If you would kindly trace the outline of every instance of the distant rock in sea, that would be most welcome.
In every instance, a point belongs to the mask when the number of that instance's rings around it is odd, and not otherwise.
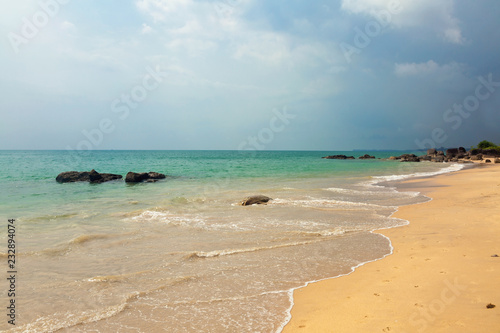
[[[240,203],[242,206],[246,206],[256,204],[264,204],[268,202],[273,199],[263,195],[257,195],[255,196],[251,196],[246,198]]]
[[[115,174],[99,173],[93,169],[89,172],[80,172],[76,171],[62,172],[56,177],[56,181],[60,183],[87,181],[91,183],[101,183],[114,180],[123,179],[122,175]]]
[[[128,172],[125,179],[125,182],[129,183],[148,182],[155,182],[161,179],[165,179],[166,175],[159,173],[155,172],[141,173]]]
[[[329,156],[321,157],[324,159],[339,159],[343,160],[348,159],[355,159],[355,157],[354,156],[338,155],[333,155]]]
[[[375,156],[372,156],[368,154],[366,154],[364,155],[359,157],[359,159],[375,159]]]

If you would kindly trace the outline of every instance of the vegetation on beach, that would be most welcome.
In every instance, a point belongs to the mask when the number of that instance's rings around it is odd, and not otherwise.
[[[500,146],[497,145],[489,141],[485,140],[482,141],[477,144],[477,149],[493,149],[500,151]],[[475,147],[472,147],[472,149],[476,149]]]

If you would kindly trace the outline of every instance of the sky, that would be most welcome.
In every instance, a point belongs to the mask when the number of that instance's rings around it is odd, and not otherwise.
[[[315,1],[281,0],[21,0],[0,3],[0,149],[51,149],[74,150],[136,149],[313,150],[388,149],[420,149],[463,146],[468,148],[484,139],[500,144],[500,2],[496,0],[468,1],[440,0],[319,0]]]

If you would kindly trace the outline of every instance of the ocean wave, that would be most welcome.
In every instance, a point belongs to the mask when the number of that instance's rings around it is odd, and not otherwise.
[[[339,200],[329,199],[316,199],[312,198],[307,200],[301,199],[275,199],[270,203],[273,205],[298,206],[302,207],[319,208],[336,208],[346,210],[355,210],[389,208],[396,208],[396,206],[385,206],[363,202],[356,202]]]
[[[48,316],[40,317],[31,323],[20,326],[10,330],[10,332],[24,332],[37,333],[54,332],[59,330],[66,329],[79,325],[91,323],[110,318],[124,311],[127,305],[128,299],[126,299],[123,303],[116,305],[107,307],[103,309],[84,311],[76,314],[70,312],[62,313],[58,313]]]
[[[368,196],[378,196],[392,194],[402,195],[411,197],[415,197],[420,194],[417,192],[410,192],[412,191],[399,192],[394,189],[387,187],[382,187],[381,190],[374,191],[372,187],[368,187],[372,190],[367,189],[365,190],[360,190],[332,187],[334,188],[324,188],[323,190],[342,194],[353,195],[357,195],[365,197]]]
[[[229,249],[209,251],[210,252],[200,251],[190,253],[185,257],[187,260],[201,258],[212,258],[222,256],[232,255],[237,254],[253,252],[266,250],[303,245],[315,243],[315,241],[303,241],[301,242],[296,242],[274,245],[270,246],[254,247],[239,249]]]
[[[197,216],[177,215],[171,213],[167,211],[159,211],[147,210],[140,213],[140,214],[130,218],[132,221],[145,222],[159,222],[167,224],[187,226],[205,226],[205,220]]]
[[[76,237],[64,243],[51,248],[47,248],[35,251],[22,252],[17,254],[19,256],[40,256],[44,255],[49,256],[57,256],[64,255],[68,253],[73,250],[73,248],[82,246],[85,244],[97,240],[108,239],[118,236],[111,234],[84,234]],[[130,232],[125,235],[131,234]],[[0,258],[2,255],[0,252]]]
[[[429,177],[437,175],[449,173],[461,170],[465,167],[463,166],[465,165],[456,163],[448,166],[439,170],[430,172],[419,172],[408,174],[395,175],[379,176],[374,176],[372,180],[367,183],[371,184],[375,184],[386,181],[395,181],[419,177]]]
[[[357,231],[361,231],[363,229],[356,228],[358,229],[352,228],[348,229],[346,228],[336,228],[334,229],[328,229],[316,231],[294,231],[291,233],[298,235],[310,236],[317,237],[323,237],[340,236],[349,233]]]
[[[62,219],[68,219],[73,218],[79,215],[78,213],[65,213],[67,214],[51,215],[44,215],[32,217],[29,217],[25,218],[25,221],[29,222],[46,221],[50,221]]]
[[[216,219],[204,218],[198,215],[189,215],[185,214],[181,215],[171,213],[167,211],[156,211],[148,210],[140,212],[140,214],[128,219],[137,222],[150,222],[163,223],[167,225],[182,227],[192,228],[211,231],[225,230],[240,231],[247,231],[255,227],[251,225],[246,225],[241,221],[229,223],[220,223],[220,219]]]
[[[85,234],[87,235],[82,235],[75,238],[69,241],[69,244],[73,244],[80,245],[94,240],[103,239],[107,239],[112,237],[112,235],[108,234]]]
[[[143,275],[153,272],[155,270],[143,270],[145,271],[141,271],[135,272],[122,274],[112,275],[96,276],[85,280],[88,282],[98,282],[96,283],[105,282],[121,282],[126,280],[132,277]]]

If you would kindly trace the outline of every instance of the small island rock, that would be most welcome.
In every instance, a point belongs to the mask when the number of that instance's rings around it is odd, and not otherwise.
[[[130,183],[147,182],[154,182],[160,179],[162,179],[166,178],[166,175],[159,173],[155,172],[141,173],[128,172],[126,176],[125,181],[125,182]]]
[[[89,172],[86,171],[82,172],[75,171],[63,172],[56,177],[56,181],[60,183],[87,181],[91,183],[101,183],[114,180],[122,179],[123,176],[115,174],[99,173],[93,169]]]
[[[354,156],[338,155],[333,155],[329,156],[321,157],[324,159],[339,159],[343,160],[348,159],[355,159],[355,157]]]

